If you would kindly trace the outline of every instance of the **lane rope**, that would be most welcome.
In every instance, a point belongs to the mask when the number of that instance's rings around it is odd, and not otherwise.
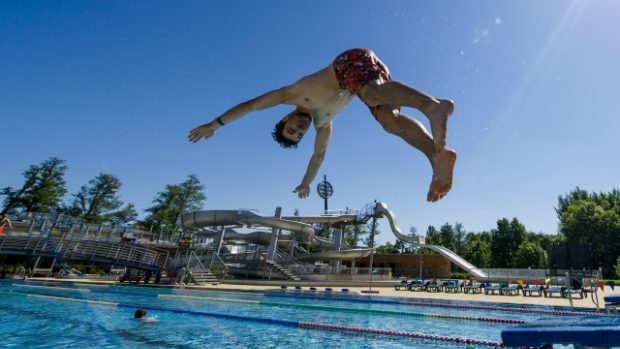
[[[504,348],[503,342],[482,340],[460,337],[455,337],[435,335],[403,331],[399,331],[371,328],[367,328],[312,322],[285,320],[227,314],[210,312],[187,310],[167,307],[100,301],[87,300],[83,299],[67,297],[1,291],[1,293],[6,294],[20,295],[28,297],[54,300],[86,303],[96,305],[134,309],[142,308],[147,310],[156,311],[162,311],[183,314],[250,322],[256,322],[289,327],[335,331],[341,331],[366,334],[375,334],[391,336],[448,342],[469,344]]]
[[[390,316],[419,317],[426,317],[450,320],[473,321],[512,324],[526,324],[527,320],[493,318],[489,317],[465,316],[431,313],[424,313],[388,310],[335,307],[306,304],[284,303],[276,302],[215,297],[181,295],[148,293],[105,290],[94,290],[78,288],[71,288],[44,286],[29,286],[19,285],[26,287],[50,289],[59,289],[71,291],[106,294],[117,294],[124,295],[143,296],[157,298],[188,299],[211,302],[220,302],[269,306],[316,310],[323,311],[333,311],[349,313],[380,315]]]

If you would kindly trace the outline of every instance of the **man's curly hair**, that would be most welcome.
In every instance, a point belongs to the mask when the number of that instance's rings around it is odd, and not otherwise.
[[[298,142],[294,142],[286,138],[282,135],[285,123],[285,122],[286,121],[282,120],[277,123],[276,124],[272,132],[272,136],[275,141],[283,148],[297,148],[298,144]]]
[[[283,136],[283,131],[285,123],[284,119],[278,122],[275,126],[272,132],[272,136],[275,141],[283,148],[297,148],[299,141],[295,142],[288,139]],[[306,115],[311,119],[310,114],[303,112],[294,112],[288,115]]]

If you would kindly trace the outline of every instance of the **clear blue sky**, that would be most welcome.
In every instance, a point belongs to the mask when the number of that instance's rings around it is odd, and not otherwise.
[[[620,2],[611,0],[587,1],[328,1],[245,1],[4,1],[0,3],[0,108],[2,156],[0,186],[21,187],[25,168],[55,156],[67,161],[69,168],[66,178],[70,195],[102,171],[114,174],[122,181],[122,200],[135,203],[141,215],[164,185],[183,182],[189,174],[196,174],[206,187],[205,209],[254,208],[269,216],[281,205],[286,213],[319,214],[324,204],[316,194],[316,185],[325,173],[335,189],[329,209],[358,208],[375,199],[386,202],[397,215],[404,231],[413,226],[423,233],[429,225],[460,222],[468,232],[494,229],[497,219],[517,217],[530,231],[557,232],[556,198],[578,186],[589,191],[609,191],[618,186],[620,126],[617,103],[620,72],[620,41],[618,37]],[[301,180],[312,150],[312,139],[304,139],[297,150],[281,150],[269,135],[274,123],[292,108],[284,106],[254,113],[219,130],[213,139],[195,145],[186,141],[186,133],[196,125],[213,119],[232,106],[327,66],[338,53],[352,47],[370,47],[389,66],[393,77],[441,98],[453,98],[458,106],[449,124],[448,145],[458,152],[453,189],[440,203],[430,204],[425,199],[432,170],[421,153],[383,131],[362,103],[355,99],[335,120],[332,141],[309,198],[300,200],[291,192]],[[395,241],[383,219],[379,242]],[[427,122],[416,110],[405,110],[410,115]]]

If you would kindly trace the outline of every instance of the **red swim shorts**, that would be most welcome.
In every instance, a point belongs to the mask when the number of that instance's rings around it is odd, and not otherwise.
[[[378,59],[372,50],[361,48],[346,50],[335,58],[333,64],[339,84],[342,89],[346,89],[356,94],[362,86],[371,81],[381,78],[386,81],[391,80],[390,74],[382,65],[378,63]]]

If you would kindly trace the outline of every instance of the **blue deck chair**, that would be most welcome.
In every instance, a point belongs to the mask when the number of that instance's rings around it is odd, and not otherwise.
[[[469,281],[463,288],[463,292],[466,293],[470,293],[470,292],[474,294],[481,293],[484,287],[484,283],[479,283],[473,284],[473,282]]]
[[[421,281],[418,283],[411,283],[409,286],[409,290],[412,291],[422,291],[426,290],[429,285],[431,284],[430,280],[424,280],[426,281]]]
[[[457,280],[452,280],[445,286],[444,291],[447,292],[460,293],[462,290],[463,285],[463,281]]]
[[[518,293],[521,288],[521,286],[517,284],[510,284],[506,286],[505,286],[500,289],[500,294],[505,295],[509,295],[513,296],[518,294]]]
[[[561,297],[563,297],[563,295],[565,287],[563,286],[551,286],[549,285],[543,289],[544,296],[547,297],[552,297],[556,294]]]
[[[485,290],[485,295],[491,294],[495,294],[496,290],[500,295],[501,293],[501,288],[503,287],[501,283],[493,283],[491,284],[485,285],[484,292]]]
[[[401,280],[401,281],[395,284],[394,287],[396,291],[400,290],[404,288],[406,291],[409,288],[407,280]]]

